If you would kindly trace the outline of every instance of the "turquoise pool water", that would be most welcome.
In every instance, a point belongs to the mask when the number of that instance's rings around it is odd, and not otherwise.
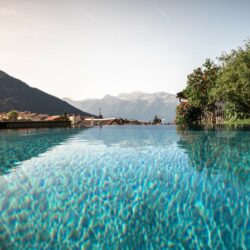
[[[106,127],[80,130],[67,129],[0,131],[0,249],[250,249],[250,131],[229,129],[211,130],[179,130],[170,126],[110,126]]]

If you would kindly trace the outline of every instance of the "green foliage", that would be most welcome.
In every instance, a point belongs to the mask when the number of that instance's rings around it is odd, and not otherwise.
[[[179,124],[189,124],[198,121],[200,116],[201,116],[201,109],[194,107],[190,104],[186,102],[182,102],[181,104],[177,106],[176,113],[176,123]]]
[[[188,99],[190,104],[194,107],[199,109],[213,111],[215,102],[214,98],[211,98],[211,97],[210,93],[212,88],[215,86],[218,75],[219,67],[214,64],[210,59],[207,59],[205,63],[200,67],[199,67],[193,71],[194,72],[189,75],[188,76],[187,86],[186,88],[183,92],[184,96]]]
[[[18,117],[18,112],[14,110],[10,111],[7,115],[9,120],[12,121],[16,121]]]
[[[197,68],[188,76],[187,87],[182,91],[177,94],[177,97],[188,99],[189,107],[185,107],[180,105],[177,109],[177,122],[182,123],[180,122],[186,123],[188,119],[190,119],[189,123],[197,121],[201,118],[195,114],[199,113],[205,117],[208,115],[215,118],[215,112],[219,104],[221,105],[224,112],[224,117],[229,120],[233,120],[250,118],[250,39],[244,43],[243,46],[231,51],[230,53],[225,53],[219,58],[220,66],[218,66],[208,59],[206,61],[202,66]],[[191,108],[195,108],[197,109],[194,113],[194,117],[192,114]],[[185,115],[183,117],[183,111]]]
[[[248,40],[244,45],[236,50],[232,50],[230,53],[226,54],[226,53],[221,56],[220,59],[222,65],[217,82],[216,87],[213,92],[216,99],[221,100],[226,104],[224,109],[227,119],[242,119],[250,117],[250,41]]]
[[[245,119],[235,120],[230,120],[225,122],[225,124],[230,125],[250,125],[250,117],[249,119]]]

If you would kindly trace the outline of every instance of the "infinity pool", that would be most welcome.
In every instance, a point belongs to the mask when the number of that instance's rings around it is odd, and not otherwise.
[[[207,249],[250,249],[250,131],[229,129],[195,130],[180,130],[170,126],[109,126],[100,128],[84,129],[21,130],[17,131],[0,131],[0,249]]]

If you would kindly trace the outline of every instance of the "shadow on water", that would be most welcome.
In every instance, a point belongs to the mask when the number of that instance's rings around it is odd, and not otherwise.
[[[235,184],[250,182],[250,126],[224,126],[205,127],[199,127],[183,128],[177,127],[177,132],[180,136],[180,140],[178,142],[179,147],[185,150],[188,155],[190,164],[193,167],[198,171],[207,171],[208,175],[211,176],[219,174],[222,174],[227,177],[228,181],[232,182]]]
[[[35,157],[42,153],[44,153],[55,146],[65,141],[74,135],[80,132],[80,130],[78,130],[63,128],[65,129],[32,129],[14,130],[0,131],[0,175],[6,174],[12,169],[19,165],[22,162],[31,158],[31,157]]]

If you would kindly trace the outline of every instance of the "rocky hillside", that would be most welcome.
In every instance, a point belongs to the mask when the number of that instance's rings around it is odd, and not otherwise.
[[[103,99],[88,99],[80,101],[75,101],[68,98],[64,98],[64,100],[78,108],[85,110],[92,113],[98,113],[100,107],[102,109],[102,113],[104,117],[119,117],[131,119],[136,119],[146,121],[152,121],[155,115],[159,116],[161,118],[166,122],[173,122],[175,119],[175,110],[178,103],[178,99],[174,95],[163,92],[154,93],[150,94],[141,92],[135,92],[131,93],[124,93],[117,96],[106,95]]]
[[[36,113],[43,113],[51,115],[58,114],[63,114],[65,111],[70,114],[80,114],[84,116],[90,116],[90,114],[76,108],[64,101],[54,96],[48,94],[36,88],[31,87],[25,83],[9,75],[2,71],[0,71],[0,112],[7,112],[11,110],[26,111],[30,111]]]

